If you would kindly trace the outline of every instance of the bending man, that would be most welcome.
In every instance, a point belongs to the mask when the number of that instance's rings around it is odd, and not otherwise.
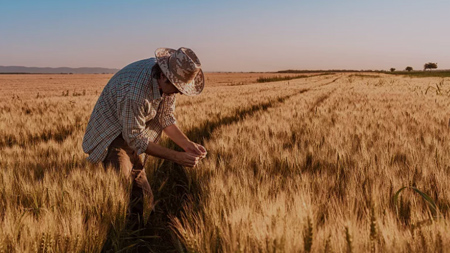
[[[177,127],[174,115],[175,103],[175,94],[179,93],[189,96],[194,96],[200,94],[204,87],[204,77],[199,60],[194,52],[187,48],[176,49],[160,48],[155,51],[156,58],[151,58],[135,62],[123,68],[112,77],[103,90],[94,108],[87,126],[82,145],[85,153],[89,154],[88,161],[95,163],[102,163],[104,167],[111,167],[121,172],[133,182],[131,197],[131,202],[138,202],[131,206],[131,215],[143,215],[143,198],[147,198],[152,206],[153,194],[145,173],[144,166],[139,155],[145,153],[149,155],[169,160],[184,166],[194,167],[200,159],[206,156],[206,151],[204,147],[189,140]],[[179,146],[186,152],[179,152],[158,145],[162,131]]]

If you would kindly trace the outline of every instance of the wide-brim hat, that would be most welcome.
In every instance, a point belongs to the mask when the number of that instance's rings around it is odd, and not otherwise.
[[[191,49],[182,47],[177,50],[166,48],[158,48],[155,52],[156,59],[163,73],[174,86],[182,93],[189,96],[194,96],[200,94],[204,87],[204,75],[201,69],[201,64],[197,56]]]

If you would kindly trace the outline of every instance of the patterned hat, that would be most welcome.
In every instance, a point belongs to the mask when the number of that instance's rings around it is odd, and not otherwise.
[[[204,75],[201,69],[201,64],[197,56],[191,49],[182,47],[177,50],[166,48],[158,48],[155,52],[156,59],[163,73],[174,86],[182,93],[189,96],[194,96],[200,94],[204,87]]]

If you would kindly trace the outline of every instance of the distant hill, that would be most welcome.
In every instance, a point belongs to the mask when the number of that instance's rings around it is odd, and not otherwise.
[[[60,67],[56,68],[44,67],[35,67],[13,66],[0,66],[0,73],[64,73],[66,74],[70,73],[77,74],[90,74],[103,73],[112,74],[117,73],[118,69],[103,68],[97,67],[86,67],[78,68]]]

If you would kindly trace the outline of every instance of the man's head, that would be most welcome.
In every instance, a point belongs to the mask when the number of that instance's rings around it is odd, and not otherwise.
[[[162,92],[163,93],[169,95],[177,93],[181,93],[170,81],[163,73],[161,70],[160,66],[157,64],[155,64],[152,69],[152,76],[157,82],[159,87]]]
[[[166,83],[166,79],[181,93],[190,96],[194,96],[200,94],[204,87],[204,77],[199,59],[191,49],[181,47],[177,50],[166,48],[160,48],[155,51],[155,55],[163,76],[155,77],[162,82],[158,82],[162,90],[165,85],[168,92],[173,91],[172,87]]]
[[[158,79],[157,80],[159,87],[163,93],[169,95],[177,93],[181,93],[170,81],[162,72],[160,75],[160,78]]]

